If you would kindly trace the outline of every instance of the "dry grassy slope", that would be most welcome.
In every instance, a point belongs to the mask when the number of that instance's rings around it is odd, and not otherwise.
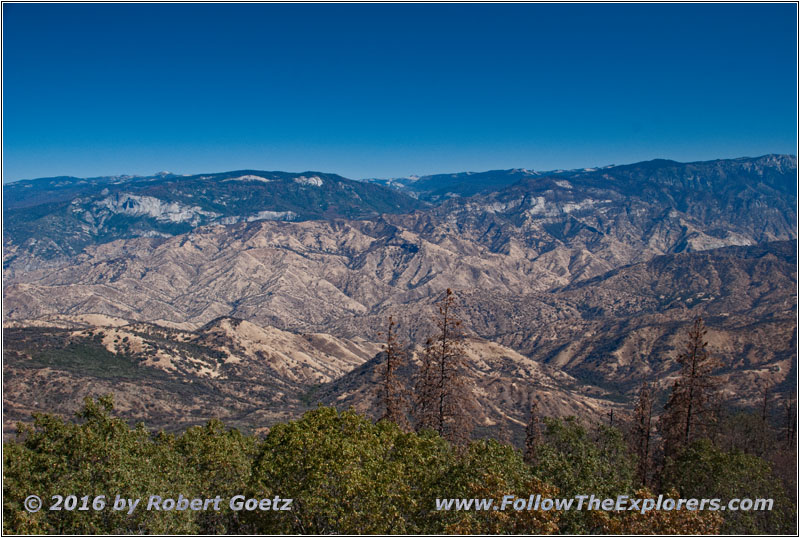
[[[68,416],[78,407],[85,396],[114,392],[120,413],[131,420],[145,421],[149,426],[172,429],[218,417],[235,424],[250,427],[266,426],[301,412],[308,402],[302,399],[309,386],[333,380],[377,354],[381,348],[378,344],[361,339],[345,340],[322,334],[295,334],[234,319],[221,318],[196,331],[183,331],[142,323],[122,324],[121,320],[60,316],[37,328],[6,327],[4,354],[4,428],[7,432],[16,420],[28,420],[31,412],[54,412]],[[89,321],[109,323],[103,326],[90,325]]]
[[[360,338],[345,340],[325,334],[315,333],[303,335],[292,333],[269,327],[261,327],[244,320],[222,319],[208,325],[200,330],[197,341],[224,350],[235,363],[250,365],[261,362],[279,378],[306,385],[327,382],[340,377],[380,351],[380,345]]]
[[[662,379],[675,365],[667,359],[675,356],[685,336],[688,322],[699,314],[706,318],[711,349],[721,360],[726,375],[734,373],[731,387],[740,398],[753,397],[759,389],[751,383],[755,377],[770,384],[780,384],[792,376],[792,364],[796,362],[797,262],[795,244],[787,242],[754,247],[735,247],[705,252],[658,257],[646,263],[622,268],[600,279],[573,285],[555,293],[565,302],[574,306],[582,318],[570,328],[562,327],[562,339],[552,338],[537,343],[538,350],[522,346],[523,350],[582,379],[603,385],[629,388],[646,376],[653,380]]]
[[[130,420],[143,421],[151,427],[175,429],[216,417],[243,427],[257,429],[298,415],[318,401],[349,407],[374,415],[378,409],[376,389],[383,365],[379,344],[360,339],[346,340],[323,334],[300,335],[223,317],[196,331],[182,331],[142,323],[122,324],[123,320],[60,316],[37,328],[6,328],[4,430],[11,431],[14,421],[27,419],[30,413],[45,411],[69,415],[87,395],[114,393],[120,414]],[[469,386],[473,386],[477,404],[474,419],[482,433],[519,435],[532,400],[537,399],[543,412],[555,416],[574,414],[599,420],[609,408],[621,406],[608,400],[608,392],[578,382],[569,375],[539,363],[497,343],[470,337],[467,341]],[[47,359],[48,351],[66,350],[70,344],[84,347],[70,355]],[[410,388],[414,369],[410,366],[403,372]],[[93,326],[89,322],[105,322],[106,326]]]

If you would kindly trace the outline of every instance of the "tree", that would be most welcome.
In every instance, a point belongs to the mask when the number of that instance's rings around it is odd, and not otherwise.
[[[652,414],[654,401],[654,397],[652,389],[649,383],[645,382],[640,389],[636,406],[634,411],[633,434],[633,448],[637,458],[637,476],[641,484],[647,485],[650,473],[651,451],[652,421]]]
[[[762,389],[762,401],[761,418],[765,425],[768,423],[768,402],[770,390],[770,386],[765,383]]]
[[[546,428],[543,441],[537,449],[537,461],[532,470],[535,477],[558,488],[560,497],[570,497],[590,493],[602,498],[612,498],[618,495],[632,492],[635,463],[619,430],[603,425],[598,425],[590,431],[580,423],[575,416],[562,419],[544,418]],[[596,534],[602,525],[595,517],[592,511],[581,511],[571,510],[563,513],[559,523],[559,533],[574,534]]]
[[[422,354],[422,363],[416,384],[416,409],[417,429],[432,429],[454,444],[465,445],[469,440],[473,424],[470,415],[473,403],[471,390],[465,379],[467,357],[464,349],[462,323],[455,315],[456,301],[454,293],[448,288],[444,297],[437,305],[439,314],[434,318],[438,332],[436,337],[427,341]]]
[[[724,517],[723,534],[792,534],[796,532],[796,511],[794,503],[785,493],[780,480],[776,478],[768,462],[756,456],[737,450],[727,452],[716,447],[706,438],[691,444],[673,459],[667,461],[662,477],[664,488],[675,488],[683,498],[719,498],[725,503],[732,499],[772,499],[774,504],[771,510],[728,510],[719,512]]]
[[[769,402],[770,386],[766,382],[762,390],[763,390],[761,416],[760,446],[760,455],[766,454],[768,447],[771,430],[769,422]]]
[[[643,512],[639,510],[616,513],[612,512],[596,511],[592,513],[601,523],[601,533],[615,535],[713,535],[720,534],[723,518],[717,512],[697,510],[692,510],[650,510]],[[657,496],[647,489],[643,488],[635,492],[634,497],[641,499],[652,499]],[[668,490],[663,497],[673,499],[677,502],[680,497],[675,490]]]
[[[145,499],[154,494],[166,497],[193,496],[199,479],[171,446],[172,436],[162,436],[155,440],[141,424],[132,429],[121,419],[112,417],[113,401],[109,394],[96,400],[87,397],[83,407],[75,416],[82,423],[76,424],[50,414],[35,414],[32,426],[19,425],[18,442],[5,444],[3,465],[4,533],[62,534],[191,534],[199,531],[191,511],[147,511],[141,506],[130,514],[125,510],[47,510],[47,504],[42,510],[30,514],[23,510],[21,503],[28,495],[36,494],[46,503],[52,503],[52,495],[87,497],[92,500],[102,495],[107,504],[113,502],[115,493],[131,499]]]
[[[203,426],[194,426],[189,428],[171,442],[165,444],[180,456],[182,461],[195,477],[193,490],[199,498],[212,498],[218,495],[227,499],[242,493],[250,481],[252,467],[255,459],[258,454],[256,437],[242,435],[237,429],[227,429],[221,421],[213,419]],[[236,534],[253,532],[240,519],[241,512],[226,510],[197,511],[196,518],[199,534]]]
[[[538,402],[533,402],[530,410],[528,423],[526,427],[525,449],[524,454],[524,461],[530,465],[535,465],[537,448],[542,443],[542,434],[543,424],[538,412]]]
[[[394,423],[404,431],[410,431],[410,426],[406,413],[406,405],[405,392],[396,372],[407,363],[407,352],[399,342],[394,328],[396,323],[390,315],[386,336],[386,342],[383,347],[386,357],[386,368],[382,390],[384,413],[381,418]]]
[[[266,534],[407,534],[428,533],[432,520],[431,506],[436,495],[436,486],[454,463],[452,448],[441,437],[430,434],[403,433],[392,422],[382,421],[376,424],[352,411],[338,412],[335,408],[321,407],[307,413],[299,420],[277,425],[267,435],[254,468],[250,496],[292,498],[292,512],[266,512],[249,514],[256,532]]]
[[[444,498],[493,499],[498,502],[508,495],[513,495],[515,499],[527,499],[531,496],[558,497],[558,492],[556,488],[532,476],[531,469],[522,459],[519,452],[511,446],[492,439],[483,439],[472,442],[439,483],[436,497]],[[428,531],[435,534],[552,534],[558,531],[558,521],[561,514],[555,510],[514,510],[510,506],[503,510],[478,510],[442,511],[438,512],[441,527],[432,526]]]
[[[698,317],[689,331],[684,351],[675,359],[681,367],[679,376],[673,385],[672,390],[659,423],[660,430],[664,441],[664,454],[669,457],[676,454],[695,440],[710,435],[717,420],[716,413],[717,384],[711,373],[720,364],[707,350],[708,343],[705,339],[706,331],[702,318]]]
[[[768,425],[764,423],[760,413],[744,411],[732,411],[722,416],[720,423],[721,435],[714,441],[717,447],[727,450],[737,450],[760,457],[765,457],[775,443],[769,443],[769,433]]]

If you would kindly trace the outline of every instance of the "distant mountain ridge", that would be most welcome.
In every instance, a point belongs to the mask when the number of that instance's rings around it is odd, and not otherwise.
[[[4,294],[11,319],[31,318],[34,312],[100,313],[126,316],[140,310],[154,292],[158,302],[147,308],[151,321],[202,324],[222,314],[268,323],[307,314],[304,324],[356,314],[383,304],[401,304],[441,292],[446,287],[469,289],[476,287],[502,295],[543,291],[588,279],[663,254],[796,239],[796,199],[788,183],[796,174],[796,158],[772,156],[684,165],[666,160],[548,177],[531,177],[491,193],[447,200],[437,206],[419,209],[417,200],[385,187],[368,185],[325,174],[292,174],[243,171],[175,180],[171,177],[120,183],[117,190],[55,203],[58,212],[46,212],[53,204],[5,211]],[[299,212],[329,214],[383,209],[394,196],[409,206],[393,205],[394,212],[363,220],[348,218],[302,219]],[[118,295],[124,282],[135,282],[142,289],[131,298]],[[64,232],[64,223],[81,224],[73,236]],[[16,233],[38,231],[20,244]],[[327,202],[337,201],[325,209],[308,200]],[[322,298],[320,308],[308,308]]]
[[[200,226],[264,220],[302,221],[311,219],[366,218],[386,213],[407,212],[425,206],[421,202],[398,191],[377,185],[350,180],[337,175],[315,172],[293,173],[240,170],[224,173],[188,176],[166,174],[149,177],[113,177],[88,180],[65,177],[16,182],[3,186],[4,202],[4,246],[16,246],[44,258],[76,255],[89,245],[136,237],[167,237],[185,233]]]
[[[770,155],[754,159],[723,160],[684,164],[662,160],[547,176],[527,177],[506,188],[466,198],[455,198],[445,201],[432,210],[437,216],[459,224],[462,234],[470,234],[469,229],[484,230],[487,215],[498,221],[491,236],[496,250],[509,247],[512,243],[535,253],[565,245],[580,245],[590,253],[609,246],[614,241],[616,251],[633,248],[642,254],[639,258],[632,252],[631,260],[644,259],[655,254],[699,250],[796,238],[797,164],[795,157]]]
[[[797,166],[796,156],[775,154],[769,154],[755,158],[722,159],[684,163],[666,159],[657,159],[624,165],[608,165],[597,167],[568,170],[556,170],[544,171],[521,168],[475,172],[447,173],[406,178],[376,179],[365,180],[398,189],[422,200],[440,202],[452,197],[465,197],[497,191],[516,183],[539,178],[550,178],[569,177],[576,179],[583,177],[589,178],[606,174],[646,180],[659,179],[649,174],[655,172],[665,179],[670,175],[679,174],[684,170],[693,171],[699,174],[720,173],[738,168],[751,168],[756,173],[772,168],[783,180],[779,179],[780,187],[796,194],[796,183],[794,176]],[[775,179],[774,175],[768,174],[767,180]]]
[[[4,185],[4,246],[10,251],[34,254],[42,259],[74,256],[90,245],[136,237],[167,237],[185,233],[201,226],[265,220],[290,221],[375,218],[382,215],[432,211],[445,220],[476,207],[484,214],[502,215],[519,224],[521,217],[513,214],[516,208],[529,213],[541,210],[521,202],[561,205],[562,213],[579,213],[608,201],[617,202],[626,197],[644,202],[645,208],[628,202],[625,212],[644,212],[649,220],[658,220],[658,213],[675,210],[705,221],[706,234],[719,239],[738,231],[730,229],[731,213],[739,213],[740,220],[749,220],[744,238],[723,241],[705,240],[709,249],[733,242],[789,239],[795,218],[797,161],[795,156],[769,155],[763,157],[684,163],[658,159],[629,165],[567,171],[540,172],[518,169],[474,173],[442,174],[398,181],[357,181],[321,172],[286,173],[249,170],[184,176],[164,172],[149,177],[113,176],[87,179],[60,177],[21,181]],[[715,228],[709,222],[721,218],[724,224]]]

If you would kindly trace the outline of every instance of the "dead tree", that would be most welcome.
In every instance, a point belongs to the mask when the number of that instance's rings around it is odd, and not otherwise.
[[[654,401],[654,394],[652,388],[649,383],[645,382],[640,389],[636,406],[634,412],[633,435],[633,441],[634,449],[638,459],[637,468],[637,474],[641,484],[647,485],[649,480],[651,465],[652,416]]]
[[[542,441],[543,431],[543,424],[542,419],[538,412],[538,402],[533,402],[530,409],[529,419],[526,430],[524,461],[530,465],[535,465],[537,460],[537,451]]]
[[[417,429],[433,429],[454,444],[463,445],[469,441],[473,425],[470,413],[473,408],[472,388],[466,380],[466,369],[467,359],[464,347],[464,336],[461,322],[455,314],[456,300],[452,290],[448,288],[445,295],[438,304],[438,315],[434,316],[438,335],[427,341],[421,357],[422,362],[415,387],[415,413]]]
[[[762,401],[761,418],[763,423],[766,424],[768,423],[768,400],[770,388],[768,384],[764,384],[762,391]]]
[[[672,456],[698,438],[711,436],[718,418],[716,405],[718,385],[712,374],[720,363],[706,350],[708,343],[705,339],[706,331],[702,318],[698,317],[689,331],[684,350],[676,359],[681,368],[678,379],[674,383],[659,424],[664,443],[664,456]]]
[[[407,416],[407,408],[406,391],[402,382],[398,376],[398,370],[406,364],[408,356],[405,347],[398,340],[395,329],[395,323],[391,315],[388,320],[388,325],[386,335],[386,343],[382,346],[386,356],[386,366],[382,388],[384,413],[381,418],[393,422],[404,431],[410,431],[410,426]]]
[[[785,397],[783,400],[784,422],[783,427],[783,431],[787,449],[791,449],[795,443],[796,421],[796,403],[794,398]]]

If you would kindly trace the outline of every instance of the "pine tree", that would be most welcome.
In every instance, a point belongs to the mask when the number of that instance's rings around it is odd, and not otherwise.
[[[524,461],[530,465],[535,465],[537,458],[537,450],[542,441],[543,429],[543,424],[542,419],[538,412],[538,402],[533,402],[530,409],[529,419],[526,430]]]
[[[637,468],[637,475],[641,484],[647,485],[650,473],[651,459],[652,415],[654,400],[654,396],[653,391],[649,383],[645,382],[640,389],[636,406],[634,412],[633,435],[633,447],[638,459]]]
[[[415,387],[416,397],[415,415],[418,429],[432,428],[453,444],[462,445],[468,443],[473,425],[470,415],[473,405],[472,391],[465,380],[466,354],[464,349],[462,323],[455,315],[456,301],[454,293],[448,288],[445,295],[438,304],[438,315],[434,318],[438,332],[436,337],[427,341],[421,357],[422,363]]]
[[[707,350],[708,343],[705,339],[706,331],[702,318],[698,317],[689,331],[684,351],[675,359],[681,367],[679,376],[673,385],[671,393],[659,422],[659,426],[664,442],[664,452],[666,456],[673,456],[694,441],[713,434],[713,427],[717,420],[717,383],[712,374],[719,363]]]
[[[393,422],[404,431],[410,431],[410,426],[406,414],[406,395],[401,382],[398,377],[397,371],[407,363],[407,354],[405,348],[398,340],[395,329],[395,323],[391,315],[388,320],[388,326],[386,334],[386,342],[383,346],[386,357],[386,368],[382,390],[384,413],[381,418]]]

